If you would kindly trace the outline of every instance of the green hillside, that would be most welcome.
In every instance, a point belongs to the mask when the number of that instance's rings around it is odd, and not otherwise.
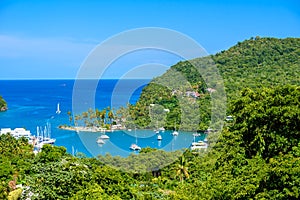
[[[228,102],[227,109],[234,117],[234,121],[226,122],[216,141],[206,151],[194,152],[189,150],[172,152],[148,148],[144,148],[137,154],[133,153],[126,158],[108,155],[92,158],[86,158],[80,152],[75,156],[69,155],[64,147],[44,145],[41,152],[35,155],[25,138],[17,140],[9,135],[0,135],[0,199],[136,199],[140,200],[149,199],[183,200],[198,199],[262,199],[295,200],[300,198],[300,124],[299,39],[281,39],[259,38],[244,41],[227,50],[208,58],[196,59],[190,62],[179,62],[161,77],[156,78],[144,89],[140,99],[136,105],[129,105],[129,109],[121,108],[116,116],[126,116],[131,119],[125,122],[132,126],[132,119],[145,127],[161,126],[160,122],[166,118],[169,127],[174,126],[172,122],[178,126],[181,115],[187,115],[181,109],[187,109],[189,121],[180,122],[186,129],[188,124],[194,125],[199,121],[193,121],[199,106],[201,121],[198,127],[206,125],[209,115],[205,110],[211,107],[210,102],[217,98],[216,106],[221,112],[223,99],[218,97],[222,85],[220,79],[211,79],[210,83],[204,83],[212,74],[209,67],[202,77],[198,74],[198,70],[189,63],[197,63],[201,67],[212,66],[214,61],[225,81]],[[186,95],[187,91],[197,91],[197,97]],[[211,144],[214,132],[209,132],[207,141]],[[22,188],[17,188],[17,184],[22,184]],[[281,49],[277,55],[277,48]]]
[[[272,87],[278,85],[292,84],[293,85],[300,85],[300,38],[289,38],[285,39],[267,38],[262,38],[256,37],[255,39],[251,39],[241,42],[227,50],[217,54],[212,57],[216,64],[225,82],[227,96],[230,100],[236,98],[242,88],[248,87],[250,88],[257,89],[263,87]]]
[[[204,130],[210,126],[211,114],[211,98],[213,95],[220,94],[220,89],[216,88],[221,80],[216,80],[208,86],[205,80],[213,73],[209,71],[214,65],[218,69],[220,74],[224,81],[227,100],[228,105],[233,100],[237,98],[243,88],[251,88],[255,90],[265,87],[272,87],[285,84],[300,85],[300,38],[277,39],[273,38],[261,38],[257,37],[239,43],[227,50],[216,54],[210,57],[196,59],[189,61],[180,62],[173,66],[163,75],[154,79],[149,85],[144,88],[140,98],[136,105],[130,105],[131,119],[142,128],[152,128],[156,126],[155,117],[151,116],[151,121],[149,114],[150,104],[160,105],[170,110],[167,114],[165,128],[170,129],[174,129],[174,124],[184,130]],[[200,97],[194,98],[186,97],[186,91],[193,91],[198,93]],[[226,108],[222,107],[226,99],[222,99],[218,102],[219,111]],[[196,116],[200,116],[199,123],[191,121]],[[218,90],[216,94],[208,92],[208,89]],[[229,106],[226,107],[229,115],[230,113]],[[200,112],[191,112],[196,109]],[[203,70],[199,73],[199,67]],[[183,108],[188,110],[183,112]]]
[[[22,199],[148,199],[237,199],[300,199],[300,144],[299,139],[300,131],[300,87],[287,85],[270,88],[262,88],[256,92],[250,89],[242,89],[239,98],[232,103],[232,112],[236,119],[236,123],[224,128],[215,146],[204,153],[197,153],[186,150],[182,155],[177,152],[165,152],[160,150],[145,148],[138,154],[133,154],[126,158],[109,156],[109,154],[96,158],[85,158],[81,153],[74,156],[67,154],[65,148],[45,145],[40,153],[36,155],[32,152],[33,147],[24,138],[17,140],[9,135],[0,135],[0,199],[17,199],[22,195]],[[23,194],[21,189],[16,188],[17,184],[23,184]],[[174,162],[163,165],[173,159]]]

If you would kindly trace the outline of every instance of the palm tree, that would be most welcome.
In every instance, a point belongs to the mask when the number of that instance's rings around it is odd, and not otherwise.
[[[100,117],[102,122],[102,126],[104,126],[105,122],[106,114],[106,109],[103,109],[100,113]]]
[[[88,120],[88,112],[83,112],[82,114],[82,118],[84,121],[85,126],[87,126],[88,122],[87,118]]]
[[[78,126],[78,121],[81,120],[81,115],[75,115],[75,120],[74,125],[77,126]]]
[[[179,176],[180,182],[183,183],[184,179],[188,179],[189,178],[188,167],[188,161],[187,163],[183,154],[181,158],[180,157],[179,163],[176,167],[175,169],[176,171],[176,176]]]
[[[97,124],[100,128],[101,125],[101,113],[99,109],[97,107],[95,111],[95,112]]]
[[[110,118],[110,125],[112,131],[112,122],[114,118],[114,115],[112,110],[108,107],[108,112],[109,110],[108,115],[109,120]]]
[[[72,111],[68,111],[67,113],[69,117],[70,124],[72,124],[73,118],[71,112]]]

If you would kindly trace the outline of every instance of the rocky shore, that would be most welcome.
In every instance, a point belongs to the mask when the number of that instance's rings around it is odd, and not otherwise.
[[[3,112],[8,110],[9,109],[5,106],[4,106],[0,108],[0,112]]]

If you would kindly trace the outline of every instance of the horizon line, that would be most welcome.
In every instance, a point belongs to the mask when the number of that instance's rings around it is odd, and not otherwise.
[[[155,77],[151,78],[105,78],[97,79],[85,78],[87,79],[79,78],[19,78],[13,79],[15,78],[7,79],[0,79],[0,81],[12,81],[25,80],[23,81],[30,80],[100,80],[98,81],[103,80],[151,80]]]

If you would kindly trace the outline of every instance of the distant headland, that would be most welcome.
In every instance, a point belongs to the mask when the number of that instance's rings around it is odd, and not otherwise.
[[[7,103],[6,102],[2,97],[1,95],[0,97],[0,112],[3,112],[7,110],[8,108],[7,107]]]

